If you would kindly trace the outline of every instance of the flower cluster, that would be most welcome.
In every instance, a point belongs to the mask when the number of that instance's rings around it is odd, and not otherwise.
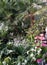
[[[35,40],[38,42],[36,42],[37,44],[40,40],[41,42],[41,44],[39,47],[40,49],[40,46],[41,46],[41,50],[42,50],[40,54],[40,56],[42,52],[42,57],[41,55],[42,58],[38,58],[37,61],[38,65],[40,62],[40,64],[45,63],[43,59],[42,61],[43,56],[43,55],[47,53],[47,49],[46,51],[47,47],[47,41],[45,35],[43,33],[41,34],[40,35],[35,37]],[[37,41],[37,40],[38,40],[39,41]],[[39,52],[39,51],[38,50],[38,52]]]
[[[29,55],[32,61],[36,61],[37,60],[37,56],[39,56],[42,50],[41,47],[33,46],[32,46],[30,50],[27,51],[27,55]]]

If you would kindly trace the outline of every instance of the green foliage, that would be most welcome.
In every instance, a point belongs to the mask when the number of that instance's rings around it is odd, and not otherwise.
[[[35,0],[0,0],[0,65],[38,65],[36,61],[37,59],[42,58],[43,58],[43,53],[44,55],[47,51],[47,48],[41,47],[40,42],[39,40],[37,44],[35,44],[35,39],[33,38],[41,32],[44,32],[44,30],[47,25],[47,11],[46,13],[47,9],[47,6],[46,6],[42,7],[44,6],[41,4],[42,8],[40,10],[36,9],[38,8],[39,5],[37,5],[37,7],[34,7],[33,5],[34,3],[38,4],[39,3]],[[18,40],[19,40],[19,38],[17,41],[20,43],[18,44],[16,41],[14,42],[15,37],[16,39],[18,35],[19,36],[21,41],[23,40],[23,42],[20,42]],[[21,37],[21,36],[23,36],[22,40]],[[37,46],[40,46],[38,49]],[[46,57],[46,61],[47,63],[47,59]],[[16,45],[17,43],[17,47]],[[45,7],[45,10],[44,8]],[[33,23],[35,24],[32,24]],[[24,43],[24,46],[23,44]]]

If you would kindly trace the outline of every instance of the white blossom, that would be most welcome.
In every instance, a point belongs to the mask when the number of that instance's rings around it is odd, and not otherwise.
[[[35,62],[36,58],[35,57],[32,58]]]
[[[43,50],[41,49],[40,47],[39,51]]]
[[[37,47],[34,48],[37,49]]]
[[[9,30],[8,29],[8,26],[5,26],[5,31]]]
[[[35,55],[32,53],[31,52],[30,57],[33,57]]]
[[[31,50],[32,51],[34,51],[33,47]]]
[[[4,26],[4,23],[0,23],[0,30],[2,30]]]
[[[29,51],[27,51],[27,54],[29,54]]]
[[[40,5],[35,4],[37,3],[33,3],[33,7],[37,9],[41,9],[43,7]]]
[[[37,52],[38,56],[39,55],[42,49],[39,49]]]
[[[7,62],[3,61],[3,65],[6,65],[6,63]]]
[[[27,63],[27,60],[25,60],[25,63]]]
[[[25,65],[25,63],[22,63],[22,65]]]
[[[13,43],[14,42],[10,42],[10,40],[7,44],[9,45]]]
[[[19,63],[16,65],[20,65],[20,61]]]

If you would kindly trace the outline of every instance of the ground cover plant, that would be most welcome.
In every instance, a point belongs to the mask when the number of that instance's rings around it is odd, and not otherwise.
[[[0,0],[0,65],[46,65],[47,63],[47,2],[40,0],[42,1],[36,0]]]

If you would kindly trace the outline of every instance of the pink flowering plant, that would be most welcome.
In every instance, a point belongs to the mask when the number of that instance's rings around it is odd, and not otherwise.
[[[39,36],[33,37],[33,36],[31,37],[34,41],[33,43],[31,42],[30,46],[31,45],[31,48],[27,51],[27,54],[31,59],[32,62],[36,62],[38,64],[44,62],[44,63],[47,62],[46,57],[47,56],[46,54],[47,53],[47,44],[45,39],[44,34],[40,34]],[[45,62],[44,61],[45,60]],[[29,36],[30,37],[30,36]],[[31,40],[31,39],[30,39]]]

